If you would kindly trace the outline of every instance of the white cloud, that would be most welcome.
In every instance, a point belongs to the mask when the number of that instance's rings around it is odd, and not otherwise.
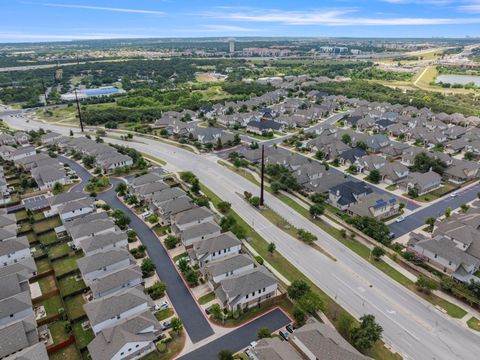
[[[80,9],[92,10],[103,11],[115,12],[128,13],[147,14],[154,15],[164,15],[165,13],[161,11],[154,10],[138,9],[127,8],[105,7],[98,6],[82,5],[72,4],[50,3],[39,3],[38,5],[53,7],[69,8]],[[24,4],[35,4],[33,3],[24,2]]]
[[[235,21],[276,23],[284,25],[313,25],[336,26],[402,26],[425,25],[467,24],[473,24],[480,23],[480,18],[470,18],[466,17],[456,18],[436,18],[414,17],[371,17],[351,16],[358,11],[355,9],[335,9],[303,11],[287,11],[275,9],[220,8],[219,11],[202,13],[204,16]]]
[[[0,31],[0,42],[24,42],[47,41],[60,41],[83,40],[113,39],[136,38],[143,38],[150,37],[147,35],[134,35],[130,34],[110,33],[95,33],[73,34],[69,35],[63,34],[42,34],[36,33],[16,32]]]
[[[201,26],[206,30],[204,31],[215,32],[253,32],[260,31],[257,29],[230,25],[226,25],[208,24],[210,25],[205,25]]]

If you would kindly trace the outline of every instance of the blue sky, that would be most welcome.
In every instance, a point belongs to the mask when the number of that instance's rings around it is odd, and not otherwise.
[[[0,24],[0,42],[49,41],[110,38],[165,37],[269,36],[311,36],[394,37],[451,37],[480,36],[480,0],[339,0],[335,1],[323,0],[318,1],[292,0],[233,1],[195,0],[0,0],[1,19]]]

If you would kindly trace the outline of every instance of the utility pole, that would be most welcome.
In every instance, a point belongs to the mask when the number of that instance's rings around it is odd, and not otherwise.
[[[45,86],[43,78],[41,80],[42,86],[44,97],[45,105],[48,105],[47,99],[47,95]]]
[[[76,89],[74,90],[77,107],[77,110],[80,122],[81,130],[82,134],[84,131],[84,129],[81,114],[79,102],[77,93]]]
[[[262,151],[261,170],[261,180],[260,199],[260,205],[263,206],[264,204],[264,172],[265,168],[264,157],[264,146],[262,143]]]

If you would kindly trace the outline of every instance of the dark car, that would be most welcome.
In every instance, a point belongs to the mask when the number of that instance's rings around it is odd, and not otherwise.
[[[168,321],[168,320],[164,322],[163,321],[162,326],[163,330],[166,330],[171,328],[172,327],[171,322],[172,321]]]
[[[293,333],[294,331],[294,329],[292,325],[290,324],[285,327],[285,328],[289,333]]]
[[[284,340],[288,341],[289,333],[287,331],[283,331],[281,330],[280,329],[279,334]]]

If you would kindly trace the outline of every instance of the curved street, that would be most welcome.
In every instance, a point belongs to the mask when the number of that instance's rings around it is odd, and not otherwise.
[[[366,313],[374,314],[384,329],[384,341],[407,359],[476,359],[480,351],[480,342],[478,336],[464,327],[456,320],[443,313],[366,262],[308,220],[297,213],[273,196],[266,194],[266,204],[293,225],[314,233],[318,238],[318,245],[338,260],[333,261],[321,253],[300,242],[273,225],[238,195],[246,191],[257,193],[258,187],[242,177],[217,164],[215,155],[197,155],[182,149],[150,139],[136,137],[133,141],[127,143],[117,139],[107,139],[112,143],[127,145],[166,161],[168,170],[189,170],[194,172],[203,183],[223,199],[231,203],[234,210],[255,228],[257,232],[267,240],[276,243],[278,251],[322,289],[355,316],[359,317]],[[8,116],[4,118],[11,126],[22,129],[37,129],[41,127],[66,134],[70,132],[68,128],[49,124],[42,124],[31,121],[27,123],[20,118]]]

